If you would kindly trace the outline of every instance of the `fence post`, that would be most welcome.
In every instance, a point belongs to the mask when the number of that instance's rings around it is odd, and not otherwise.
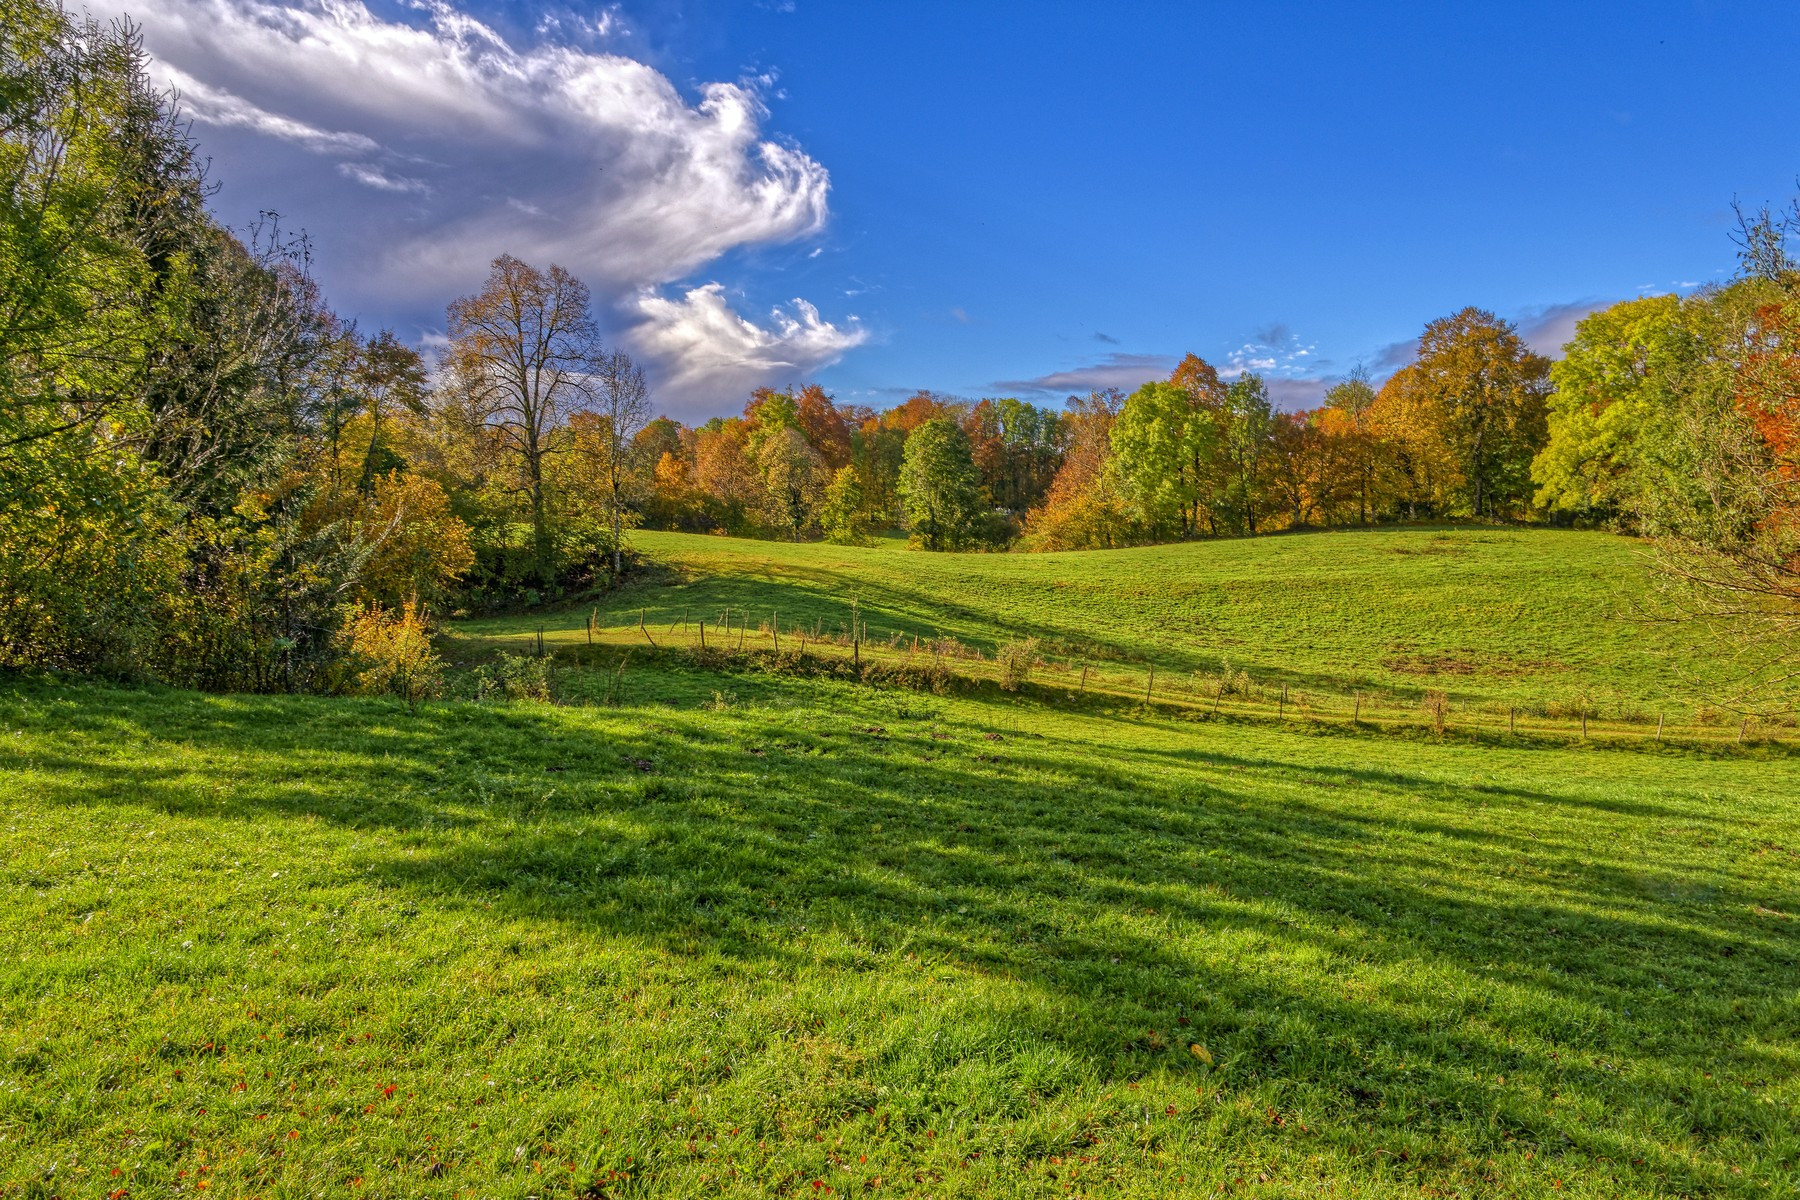
[[[645,621],[646,611],[640,608],[640,630],[643,634],[653,650],[658,648],[657,647],[647,628]]]
[[[1360,724],[1360,691],[1354,692],[1354,706],[1352,724],[1356,725]]]
[[[1085,692],[1085,687],[1088,679],[1089,665],[1084,662],[1082,668],[1081,676],[1078,694],[1084,696]]]
[[[1737,744],[1742,745],[1744,741],[1749,719],[1749,715],[1745,714],[1740,725],[1740,728],[1737,739]]]
[[[1281,695],[1278,704],[1278,720],[1284,720],[1285,714],[1285,707],[1288,691],[1288,686],[1285,682],[1282,686]]]
[[[1154,662],[1149,665],[1148,681],[1146,690],[1145,705],[1150,704],[1154,683]]]
[[[1509,706],[1509,735],[1516,733],[1516,706]]]
[[[1587,736],[1587,714],[1584,706],[1580,712],[1580,721],[1581,737],[1584,741]]]
[[[772,617],[771,628],[775,652],[779,655],[779,629],[778,610],[772,610]]]
[[[1666,714],[1659,712],[1656,740],[1659,744],[1663,738],[1664,719]]]

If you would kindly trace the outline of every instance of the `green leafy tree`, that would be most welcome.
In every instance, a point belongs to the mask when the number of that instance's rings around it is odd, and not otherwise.
[[[1279,502],[1272,492],[1271,469],[1274,458],[1275,417],[1272,404],[1262,377],[1248,372],[1229,385],[1222,414],[1222,436],[1219,446],[1219,486],[1213,495],[1219,522],[1231,531],[1256,534],[1259,520]]]
[[[1662,469],[1668,450],[1681,433],[1675,424],[1704,364],[1718,352],[1707,336],[1713,302],[1707,295],[1685,302],[1678,296],[1666,295],[1626,301],[1592,313],[1580,322],[1563,358],[1550,367],[1552,390],[1548,399],[1548,441],[1531,467],[1539,506],[1592,519],[1639,524],[1660,490],[1685,485]]]
[[[988,506],[979,481],[968,436],[955,421],[947,417],[934,417],[917,426],[907,439],[898,484],[899,493],[915,545],[934,551],[962,549],[978,540],[982,519]]]
[[[1110,430],[1112,460],[1123,491],[1140,521],[1154,534],[1192,536],[1203,514],[1212,515],[1207,503],[1221,442],[1218,413],[1191,390],[1173,383],[1148,383],[1127,397]]]
[[[836,544],[859,545],[868,541],[870,519],[865,502],[865,493],[858,473],[853,466],[843,466],[835,472],[826,488],[820,512],[820,523],[827,540]]]

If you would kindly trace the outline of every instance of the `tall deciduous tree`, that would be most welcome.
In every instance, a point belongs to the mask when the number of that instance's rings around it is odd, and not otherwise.
[[[1640,526],[1657,490],[1687,485],[1658,468],[1659,453],[1675,430],[1670,426],[1696,382],[1695,375],[1716,352],[1702,332],[1709,322],[1712,298],[1704,295],[1686,303],[1674,294],[1629,300],[1589,314],[1577,324],[1575,335],[1549,373],[1554,388],[1548,399],[1548,441],[1533,463],[1537,503],[1552,510]]]
[[[1436,433],[1456,463],[1460,477],[1457,508],[1476,517],[1509,515],[1523,509],[1530,500],[1530,465],[1546,438],[1546,406],[1549,362],[1528,348],[1511,324],[1482,309],[1471,307],[1428,324],[1420,337],[1418,359],[1408,371],[1410,385],[1418,390],[1422,410],[1436,425]]]
[[[947,417],[935,417],[917,426],[907,438],[898,489],[915,541],[926,550],[955,550],[973,543],[986,502],[979,481],[968,436],[955,421]]]
[[[613,567],[615,578],[622,572],[622,546],[625,503],[622,487],[629,472],[631,452],[636,439],[652,418],[648,388],[642,368],[623,351],[615,350],[600,356],[593,383],[597,411],[605,418],[607,435],[606,473],[609,490],[608,510],[611,522]]]
[[[1221,435],[1218,409],[1211,404],[1222,399],[1222,389],[1198,391],[1172,383],[1148,383],[1128,397],[1109,431],[1113,461],[1124,490],[1143,524],[1153,531],[1187,537],[1195,533],[1201,514],[1213,515],[1207,503],[1210,477],[1219,452]]]
[[[762,478],[761,514],[766,524],[782,531],[796,541],[814,524],[825,487],[826,471],[824,459],[809,443],[797,428],[782,426],[768,432],[759,442],[756,452],[756,464]]]
[[[573,413],[593,408],[596,381],[604,359],[586,285],[558,265],[542,271],[507,254],[495,259],[482,291],[453,301],[448,308],[450,344],[446,363],[477,420],[493,430],[517,459],[529,505],[533,539],[533,566],[539,582],[549,583],[553,574],[553,544],[546,484],[546,461],[561,449],[558,436]]]
[[[1341,467],[1334,477],[1335,484],[1354,492],[1358,524],[1369,524],[1377,508],[1379,482],[1383,461],[1382,444],[1372,428],[1370,414],[1377,396],[1365,368],[1358,364],[1347,376],[1326,390],[1324,407],[1317,424],[1336,450],[1335,461]]]

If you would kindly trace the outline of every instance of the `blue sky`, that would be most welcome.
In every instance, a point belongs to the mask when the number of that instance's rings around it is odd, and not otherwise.
[[[1500,312],[1549,349],[1592,304],[1718,280],[1732,270],[1731,202],[1785,202],[1800,171],[1799,5],[1713,3],[1504,5],[855,3],[656,0],[612,6],[229,0],[147,0],[136,9],[151,52],[181,87],[223,187],[215,206],[234,225],[271,206],[314,234],[325,287],[342,309],[426,343],[441,332],[443,303],[479,284],[483,263],[500,249],[562,262],[592,283],[603,320],[650,365],[666,408],[689,419],[740,408],[749,385],[819,380],[845,400],[885,405],[920,387],[963,395],[1018,394],[1047,403],[1095,384],[1133,385],[1190,349],[1221,365],[1262,369],[1292,407],[1356,362],[1391,370],[1424,322],[1470,303]]]

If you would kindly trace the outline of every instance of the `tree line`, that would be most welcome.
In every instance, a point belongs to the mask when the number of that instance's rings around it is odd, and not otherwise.
[[[643,370],[600,336],[587,287],[567,271],[503,257],[446,311],[447,345],[430,362],[387,330],[366,333],[333,312],[310,274],[310,246],[270,216],[236,233],[207,213],[211,182],[170,97],[153,87],[133,28],[74,18],[45,0],[21,0],[0,30],[0,398],[0,666],[52,666],[148,675],[209,688],[341,687],[358,638],[423,625],[422,611],[534,604],[610,585],[627,569],[627,531],[636,526],[854,543],[897,531],[922,550],[1078,549],[1413,520],[1547,520],[1605,525],[1664,538],[1669,576],[1698,584],[1714,614],[1792,619],[1800,596],[1800,441],[1794,212],[1749,217],[1740,234],[1743,270],[1730,286],[1626,302],[1589,315],[1554,364],[1493,313],[1470,307],[1425,326],[1414,361],[1378,385],[1361,369],[1333,384],[1313,411],[1279,412],[1256,373],[1228,377],[1191,354],[1164,380],[1071,398],[1059,412],[1006,396],[969,401],[922,391],[886,410],[840,403],[817,384],[752,392],[739,413],[691,427],[654,413]]]

